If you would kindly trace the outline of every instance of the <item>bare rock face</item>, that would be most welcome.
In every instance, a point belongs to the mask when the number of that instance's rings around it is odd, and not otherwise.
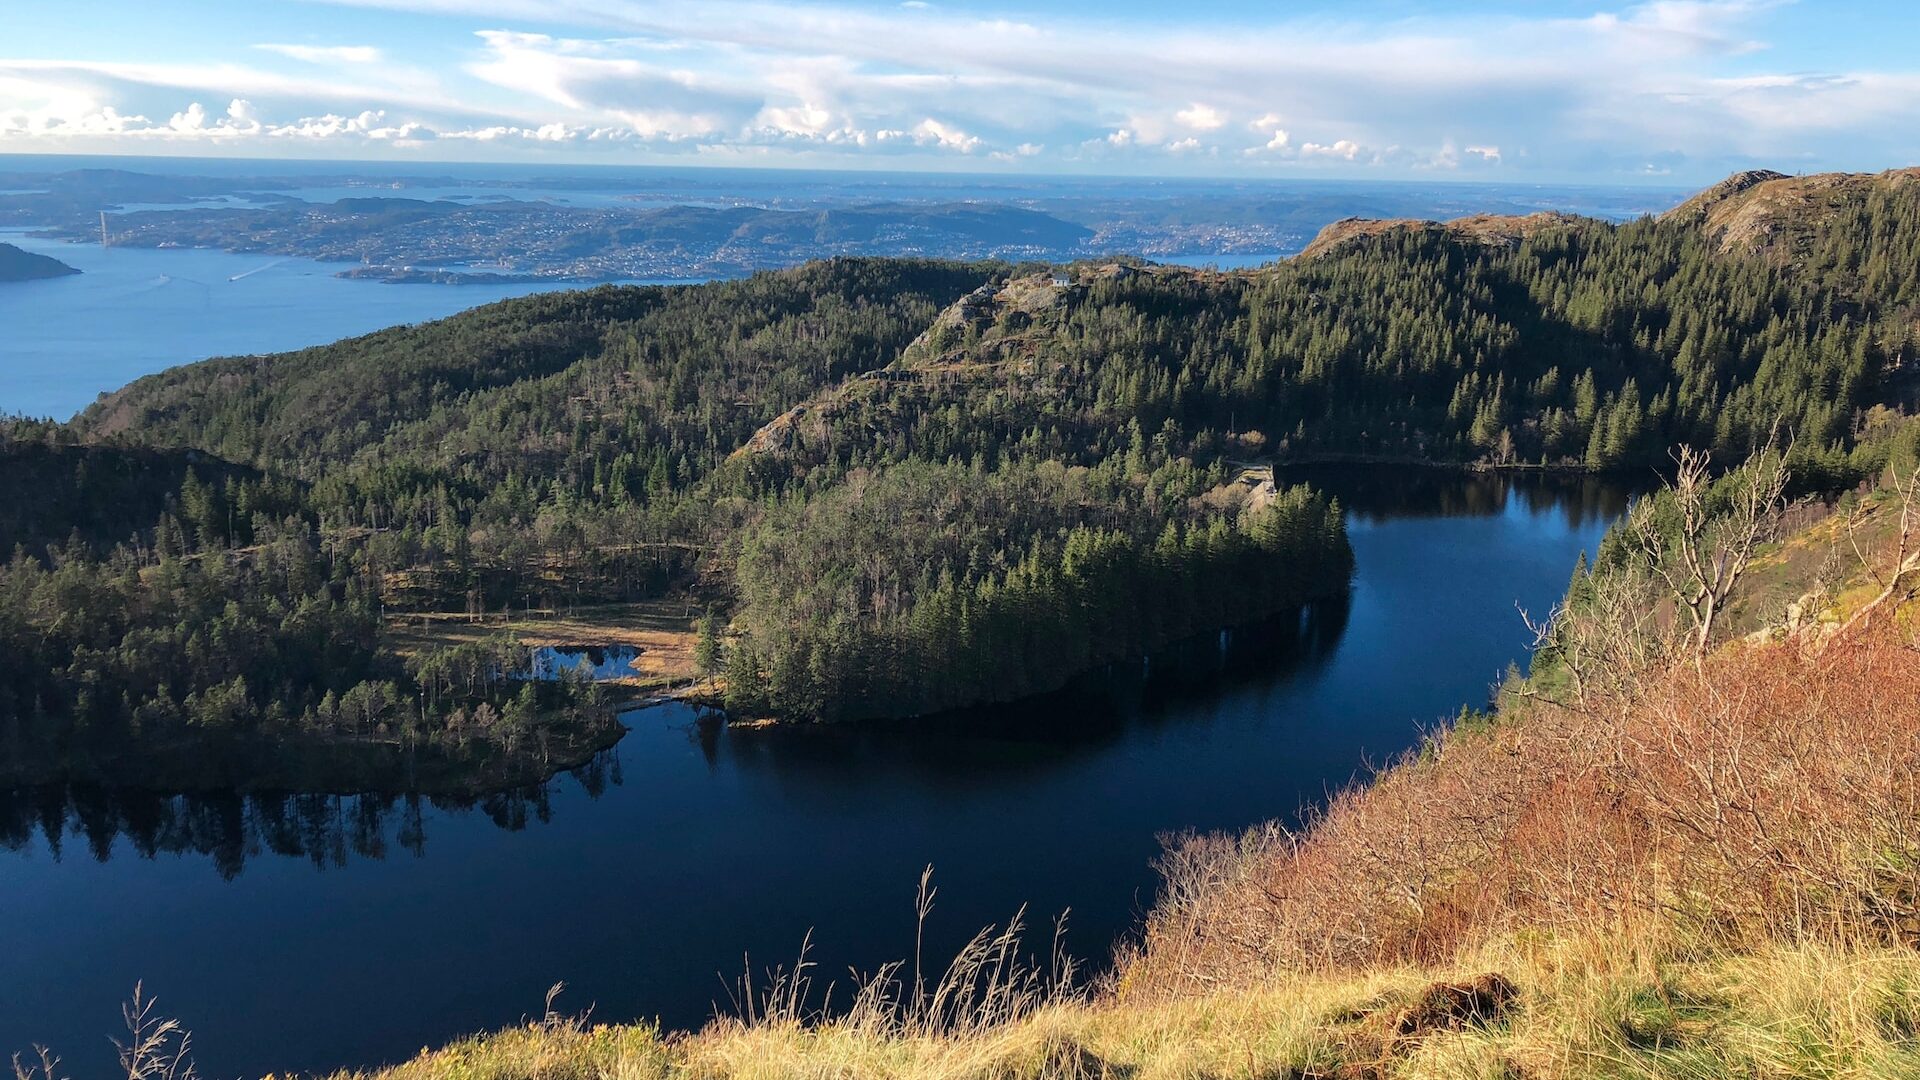
[[[1349,218],[1327,225],[1296,258],[1307,260],[1344,249],[1372,238],[1399,232],[1431,234],[1496,247],[1514,247],[1524,240],[1548,229],[1578,225],[1585,219],[1561,212],[1544,211],[1526,215],[1473,215],[1444,222],[1414,219],[1375,219]]]
[[[1066,305],[1076,289],[1085,292],[1067,275],[1037,274],[984,285],[963,297],[941,313],[924,333],[909,346],[906,354],[911,357],[928,357],[939,352],[938,343],[968,330],[978,334],[996,327],[1024,330],[1043,314]]]
[[[801,423],[807,417],[809,410],[806,402],[793,407],[767,423],[752,435],[746,443],[732,452],[734,458],[784,454],[795,445],[799,437]]]
[[[1204,277],[1210,272],[1149,263],[1113,262],[1102,264],[1081,263],[1048,272],[1026,274],[979,286],[949,306],[887,367],[866,371],[822,391],[765,424],[731,454],[732,459],[787,458],[823,444],[834,420],[871,403],[951,379],[1006,382],[1031,377],[1048,337],[1065,313],[1086,299],[1091,290],[1142,276],[1169,277]]]

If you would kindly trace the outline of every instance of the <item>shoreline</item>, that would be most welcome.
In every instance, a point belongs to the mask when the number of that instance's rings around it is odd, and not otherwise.
[[[1418,468],[1449,472],[1491,475],[1505,473],[1527,473],[1578,477],[1621,478],[1629,476],[1635,470],[1619,469],[1602,470],[1569,463],[1512,462],[1504,464],[1482,461],[1457,461],[1409,455],[1373,454],[1325,451],[1284,458],[1271,457],[1260,463],[1277,469],[1341,465]]]
[[[964,705],[920,713],[825,720],[800,720],[769,716],[734,715],[717,697],[696,700],[690,696],[663,696],[640,707],[650,707],[672,701],[713,710],[713,720],[728,728],[738,730],[796,730],[812,728],[844,728],[857,725],[912,724],[965,715],[976,710],[1038,701],[1067,690],[1077,681],[1125,665],[1134,665],[1166,655],[1189,644],[1204,642],[1231,631],[1274,623],[1291,614],[1295,617],[1319,604],[1351,602],[1352,586],[1351,577],[1342,591],[1311,597],[1290,606],[1254,618],[1244,619],[1167,640],[1136,654],[1110,658],[1073,671],[1045,689],[1007,698],[983,698]]]
[[[284,793],[338,796],[368,795],[479,798],[536,786],[585,765],[620,742],[628,732],[615,709],[604,726],[552,735],[537,757],[522,753],[508,756],[497,747],[486,747],[480,757],[460,762],[435,752],[374,742],[334,743],[254,744],[211,748],[218,759],[208,764],[209,747],[178,744],[161,747],[124,747],[104,758],[46,764],[38,768],[26,763],[0,771],[0,792],[56,787],[89,787],[170,795]],[[406,777],[405,783],[382,782],[397,771]]]

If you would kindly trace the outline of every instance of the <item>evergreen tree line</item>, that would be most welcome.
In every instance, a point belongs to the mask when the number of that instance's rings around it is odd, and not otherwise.
[[[915,463],[855,476],[820,497],[783,503],[754,525],[743,539],[735,585],[739,634],[727,650],[727,704],[738,713],[806,719],[908,715],[1024,696],[1062,686],[1073,675],[1191,634],[1251,620],[1346,590],[1353,563],[1338,505],[1301,486],[1232,513],[1115,513],[1113,501],[1087,499],[1103,478],[1051,463],[989,471],[962,466]]]
[[[177,499],[151,531],[152,544],[121,543],[101,555],[78,537],[37,557],[21,546],[0,573],[0,775],[28,781],[91,763],[110,767],[130,752],[275,741],[356,742],[410,749],[487,746],[511,753],[543,731],[574,733],[604,724],[594,688],[569,684],[540,685],[513,677],[527,669],[527,649],[502,638],[422,651],[403,659],[383,647],[377,580],[352,572],[311,524],[293,516],[276,522],[257,510],[242,528],[230,530],[220,494],[254,491],[243,477],[216,488],[188,469]],[[229,547],[242,531],[247,547]]]
[[[1920,198],[1877,197],[1823,231],[1817,253],[1795,262],[1723,253],[1695,227],[1650,219],[1619,226],[1587,221],[1549,228],[1507,246],[1468,242],[1431,230],[1392,231],[1331,253],[1246,274],[1214,275],[1158,267],[1096,276],[1069,302],[1038,312],[1012,307],[940,326],[890,371],[818,398],[812,415],[755,467],[773,482],[912,458],[1094,460],[1130,450],[1140,431],[1201,462],[1222,454],[1272,453],[1288,459],[1383,457],[1614,471],[1664,466],[1669,448],[1683,442],[1735,457],[1779,427],[1804,454],[1845,452],[1863,408],[1900,393],[1920,308],[1910,252],[1920,248]]]

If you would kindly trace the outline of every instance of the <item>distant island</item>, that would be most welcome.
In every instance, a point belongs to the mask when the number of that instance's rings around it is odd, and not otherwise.
[[[12,282],[36,280],[79,274],[79,270],[51,257],[27,251],[10,244],[0,243],[0,282]]]

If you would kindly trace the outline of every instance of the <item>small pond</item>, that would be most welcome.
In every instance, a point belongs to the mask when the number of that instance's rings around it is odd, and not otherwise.
[[[633,665],[639,655],[639,649],[628,645],[593,646],[589,645],[543,645],[530,649],[530,673],[532,678],[544,681],[557,681],[567,678],[584,678],[594,681],[606,681],[631,677],[636,674]]]

